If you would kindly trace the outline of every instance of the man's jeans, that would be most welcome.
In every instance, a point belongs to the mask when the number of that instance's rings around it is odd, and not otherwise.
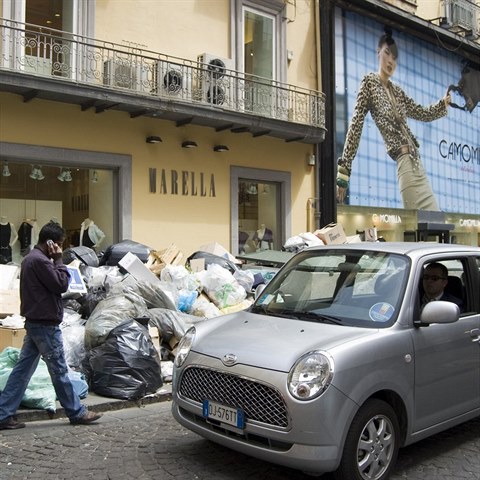
[[[75,420],[83,416],[86,412],[86,407],[80,403],[80,398],[75,392],[68,375],[68,368],[65,360],[61,329],[57,326],[45,326],[26,321],[25,324],[26,334],[19,358],[10,375],[4,389],[0,394],[0,421],[5,420],[15,414],[21,402],[29,382],[37,367],[41,356],[47,366],[58,399],[69,419]]]

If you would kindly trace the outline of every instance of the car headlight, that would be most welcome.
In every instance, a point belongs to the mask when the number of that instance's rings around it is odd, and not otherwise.
[[[175,357],[174,364],[177,367],[181,367],[185,361],[189,353],[193,343],[196,331],[195,327],[191,327],[185,334],[181,339],[177,347],[177,352]]]
[[[306,354],[297,361],[289,372],[288,381],[288,389],[292,396],[300,400],[310,400],[322,394],[330,384],[333,377],[334,367],[333,359],[325,352],[314,351]]]

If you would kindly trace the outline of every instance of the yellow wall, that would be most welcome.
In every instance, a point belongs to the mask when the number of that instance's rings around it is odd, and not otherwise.
[[[435,0],[425,1],[426,0],[417,2],[417,6],[416,15],[420,18],[427,20],[437,18],[443,16],[443,9],[439,0]]]
[[[21,96],[2,93],[0,97],[0,141],[132,155],[132,239],[160,250],[174,242],[187,256],[204,243],[215,241],[230,249],[230,169],[232,165],[292,172],[292,199],[291,224],[292,235],[306,231],[306,200],[314,194],[314,168],[306,165],[306,155],[312,152],[312,146],[265,137],[254,138],[248,133],[215,132],[214,129],[189,125],[178,128],[171,122],[141,117],[132,120],[127,113],[108,111],[98,114],[92,108],[82,112],[79,106],[39,100],[24,103]],[[215,174],[216,197],[198,197],[155,193],[149,194],[149,169],[154,167],[160,170],[193,171],[197,177],[202,171],[209,179],[211,174]],[[200,147],[194,149],[182,149],[180,143],[187,138],[196,141]],[[226,144],[231,148],[229,152],[213,153],[212,146],[219,143]],[[147,144],[144,139],[149,135],[160,135],[163,141],[159,144]]]
[[[207,52],[225,58],[235,58],[234,45],[230,42],[234,25],[230,25],[231,14],[230,9],[230,0],[96,0],[95,37],[99,39],[125,45],[125,41],[154,52],[196,61],[199,54]],[[287,49],[293,51],[293,60],[288,62],[287,75],[287,83],[311,89],[317,89],[316,77],[314,0],[301,0],[296,2],[296,8],[289,4],[286,9]]]
[[[230,15],[229,0],[96,0],[95,36],[99,39],[111,41],[121,44],[126,40],[141,45],[146,49],[161,53],[189,59],[196,61],[198,54],[208,52],[226,58],[231,58],[229,21]]]
[[[290,4],[287,4],[286,15],[288,19],[286,36],[287,40],[287,50],[291,51],[293,55],[292,60],[288,62],[288,83],[299,86],[316,90],[317,86],[316,73],[317,75],[317,67],[315,43],[316,39],[315,30],[315,9],[318,6],[314,0],[303,0],[295,2],[295,7]]]

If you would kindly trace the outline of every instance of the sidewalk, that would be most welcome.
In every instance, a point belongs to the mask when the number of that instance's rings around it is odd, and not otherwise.
[[[82,399],[82,403],[87,406],[89,410],[97,412],[103,412],[117,410],[134,407],[140,407],[151,404],[171,400],[171,383],[166,383],[155,394],[151,394],[136,400],[126,400],[100,396],[90,391],[86,398]],[[29,409],[21,407],[17,412],[16,416],[18,421],[24,422],[65,418],[65,411],[57,401],[57,406],[56,413],[52,415],[45,410]]]

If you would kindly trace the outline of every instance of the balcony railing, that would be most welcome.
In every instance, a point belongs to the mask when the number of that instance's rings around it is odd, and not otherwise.
[[[76,35],[70,33],[4,19],[0,19],[1,37],[0,69],[101,88],[114,90],[136,95],[156,97],[170,101],[182,102],[292,122],[320,128],[325,127],[325,98],[323,93],[239,72],[213,64],[178,58],[134,47],[105,42]]]

